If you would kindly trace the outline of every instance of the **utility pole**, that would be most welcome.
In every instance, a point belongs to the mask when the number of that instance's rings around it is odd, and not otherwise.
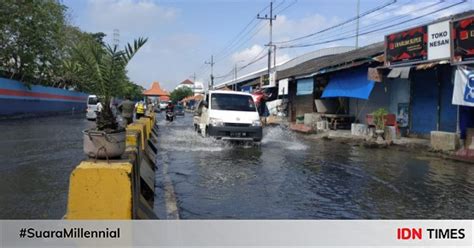
[[[113,29],[113,34],[112,43],[113,45],[118,47],[120,43],[120,33],[119,29]]]
[[[213,55],[211,55],[211,59],[210,62],[206,61],[205,64],[209,64],[211,67],[211,72],[210,76],[211,80],[211,83],[209,87],[211,90],[214,84],[213,68],[213,67],[215,63],[213,59]]]
[[[193,95],[195,95],[195,84],[196,78],[196,74],[195,71],[191,77],[193,78]]]
[[[232,87],[233,90],[235,90],[237,79],[237,63],[235,63],[234,68],[234,83]]]
[[[270,1],[270,12],[269,17],[266,13],[264,17],[262,17],[258,14],[256,19],[269,20],[269,42],[267,46],[269,47],[268,52],[268,79],[270,79],[271,70],[272,66],[271,63],[271,59],[272,47],[274,46],[272,43],[272,31],[273,21],[276,20],[276,15],[273,15],[273,1]],[[276,50],[276,45],[275,47],[275,52]]]
[[[359,27],[360,11],[360,0],[357,0],[357,11],[356,28],[356,34],[355,47],[357,50],[358,46],[359,32]]]

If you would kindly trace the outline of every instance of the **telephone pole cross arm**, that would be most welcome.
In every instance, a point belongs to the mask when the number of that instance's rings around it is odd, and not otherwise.
[[[209,64],[211,67],[211,72],[210,76],[211,80],[211,84],[209,88],[211,88],[211,90],[214,84],[213,68],[213,67],[215,63],[213,59],[213,55],[211,55],[211,59],[210,62],[206,61],[205,60],[205,64]]]
[[[266,14],[262,17],[258,14],[256,19],[269,20],[269,42],[267,46],[269,47],[268,50],[268,76],[270,80],[271,68],[272,68],[271,61],[271,57],[272,49],[273,47],[275,51],[274,55],[275,57],[276,49],[276,45],[275,47],[272,43],[272,31],[273,21],[276,20],[276,15],[273,15],[273,1],[271,1],[270,4],[270,12],[269,16]],[[276,66],[276,56],[274,59]]]

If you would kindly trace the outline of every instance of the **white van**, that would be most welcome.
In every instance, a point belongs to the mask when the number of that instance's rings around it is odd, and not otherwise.
[[[195,130],[199,132],[204,136],[211,136],[220,139],[232,140],[253,141],[259,142],[262,138],[262,127],[256,107],[251,94],[243,92],[214,90],[208,92],[206,99],[200,102],[196,110],[193,121]]]
[[[86,118],[89,120],[94,120],[97,118],[97,114],[96,113],[97,109],[98,97],[95,95],[89,95],[87,101],[87,107]]]

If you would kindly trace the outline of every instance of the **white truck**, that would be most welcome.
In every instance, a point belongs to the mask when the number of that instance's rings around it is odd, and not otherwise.
[[[231,91],[213,90],[208,92],[205,99],[200,102],[197,107],[194,114],[193,122],[195,130],[201,133],[204,137],[209,136],[219,139],[228,140],[250,141],[259,142],[262,138],[262,127],[259,115],[252,97],[250,93]]]

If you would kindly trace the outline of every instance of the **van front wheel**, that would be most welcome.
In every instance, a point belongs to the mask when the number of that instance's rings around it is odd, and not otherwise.
[[[195,124],[194,125],[194,129],[197,133],[201,133],[201,131],[199,127],[199,125]]]
[[[203,128],[205,129],[200,131],[202,132],[201,133],[203,137],[208,137],[208,130],[207,126]]]

